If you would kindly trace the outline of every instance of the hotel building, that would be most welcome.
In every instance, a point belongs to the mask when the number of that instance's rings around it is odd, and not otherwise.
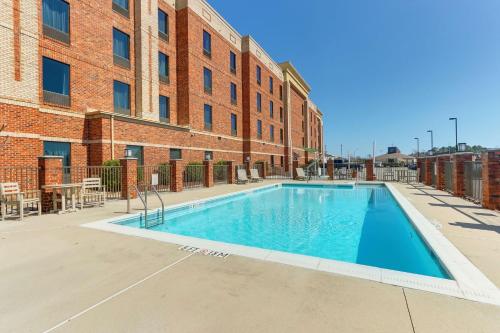
[[[251,36],[242,36],[204,0],[26,0],[0,1],[0,122],[1,166],[36,165],[40,155],[62,155],[66,166],[100,165],[105,161],[123,157],[125,148],[131,149],[142,165],[165,163],[173,159],[200,161],[210,156],[213,160],[233,160],[238,163],[266,161],[271,165],[289,167],[294,158],[302,165],[323,152],[323,115],[309,98],[311,88],[290,62],[276,63]]]

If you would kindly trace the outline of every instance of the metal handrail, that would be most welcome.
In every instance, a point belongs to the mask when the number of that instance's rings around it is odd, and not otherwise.
[[[138,186],[134,185],[133,185],[140,199],[144,206],[145,225],[147,228],[147,213],[148,209],[147,204],[147,191],[145,191],[145,198],[143,198],[141,193],[139,190]],[[128,197],[130,198],[130,193]]]
[[[164,203],[162,199],[157,191],[156,187],[152,185],[152,189],[153,191],[156,195],[160,201],[162,206],[162,224],[164,224],[164,214],[165,208]],[[147,194],[147,191],[146,192]]]

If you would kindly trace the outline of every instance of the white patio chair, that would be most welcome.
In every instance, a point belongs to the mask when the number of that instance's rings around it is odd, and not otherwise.
[[[37,190],[22,192],[20,190],[19,183],[0,183],[0,204],[1,220],[3,221],[7,215],[7,206],[16,206],[18,215],[11,214],[8,216],[19,216],[19,219],[22,221],[24,217],[24,212],[25,206],[36,204],[37,208],[36,214],[41,215],[41,192]]]
[[[259,176],[259,173],[257,169],[250,169],[250,180],[253,182],[258,182],[263,181],[263,178]]]
[[[79,199],[82,210],[86,204],[94,205],[103,206],[105,202],[106,194],[105,187],[101,183],[101,178],[84,178],[82,184],[79,196],[80,200]]]
[[[247,173],[245,169],[238,169],[237,172],[237,184],[245,184],[249,182],[249,180],[247,176]]]

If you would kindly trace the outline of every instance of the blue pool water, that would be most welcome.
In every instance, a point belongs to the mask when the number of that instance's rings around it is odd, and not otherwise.
[[[205,203],[199,206],[166,211],[166,222],[150,229],[158,231],[218,241],[348,262],[449,279],[449,275],[423,241],[389,191],[385,186],[358,185],[354,186],[329,186],[295,185],[279,186]],[[141,228],[139,218],[123,220],[119,223],[132,227]]]

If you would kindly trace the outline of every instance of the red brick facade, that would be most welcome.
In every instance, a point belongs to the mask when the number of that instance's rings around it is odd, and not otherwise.
[[[303,164],[305,160],[302,140],[306,135],[302,122],[306,117],[302,110],[308,98],[292,88],[290,97],[286,96],[285,82],[270,69],[270,64],[258,59],[253,51],[242,53],[241,35],[230,29],[230,37],[215,23],[215,19],[224,20],[203,0],[189,2],[184,6],[172,7],[173,1],[158,1],[158,8],[146,1],[130,0],[128,17],[114,10],[111,1],[86,1],[66,0],[70,7],[69,42],[62,42],[45,33],[42,17],[42,0],[37,0],[36,11],[38,18],[38,41],[33,53],[37,54],[36,68],[37,78],[31,93],[38,98],[32,99],[13,94],[6,96],[0,91],[0,126],[7,126],[2,133],[0,165],[38,165],[37,158],[43,154],[43,141],[52,141],[71,143],[70,165],[101,165],[104,161],[122,158],[127,145],[142,146],[144,164],[155,164],[169,162],[171,149],[181,149],[184,162],[204,160],[206,151],[212,152],[214,160],[232,160],[241,165],[248,155],[253,162],[261,161],[280,166],[289,163],[288,150],[290,143],[287,133],[291,131],[292,146]],[[44,99],[43,74],[43,57],[70,65],[69,105],[55,104]],[[33,17],[19,10],[18,0],[13,2],[13,68],[1,68],[0,71],[11,71],[16,81],[25,82],[26,62],[23,58],[30,50],[21,49],[23,22]],[[129,36],[130,66],[115,65],[113,50],[113,27]],[[113,82],[116,80],[130,85],[130,115],[115,114]],[[168,15],[168,38],[159,38],[158,32],[151,29],[158,25],[147,20],[149,16],[155,18],[159,8]],[[322,122],[320,113],[313,112],[311,119],[311,145],[322,147]],[[158,82],[157,55],[156,50],[169,56],[168,82]],[[161,122],[158,115],[158,95],[169,97],[169,123]],[[212,70],[212,94],[204,93],[203,68]],[[212,55],[208,58],[203,51],[203,31],[211,33]],[[204,119],[204,103],[212,106],[212,129],[206,129]],[[256,92],[262,94],[262,113],[256,110]],[[234,73],[230,68],[230,52],[235,53],[237,68]],[[256,85],[256,65],[262,69],[262,84]],[[230,90],[230,83],[236,84],[237,101],[233,103]],[[233,133],[231,126],[231,113],[237,116],[237,132]],[[210,14],[211,21],[196,8],[191,8],[192,3],[202,6],[204,11]],[[262,139],[257,136],[257,119],[262,120]],[[274,116],[270,116],[270,101],[274,101]],[[270,92],[269,77],[273,77],[273,93]],[[274,142],[270,136],[270,125],[274,126]],[[287,109],[284,100],[291,99],[291,108]],[[289,116],[291,120],[289,130],[287,120]]]

